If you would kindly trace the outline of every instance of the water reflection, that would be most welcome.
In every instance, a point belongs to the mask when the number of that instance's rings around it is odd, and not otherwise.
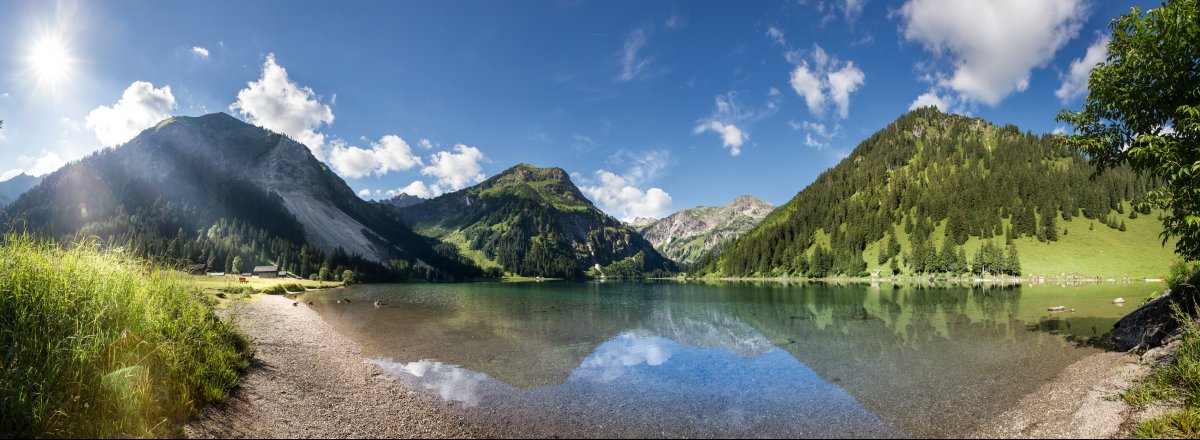
[[[438,396],[444,400],[458,402],[471,406],[477,406],[480,401],[480,387],[489,379],[486,375],[453,365],[431,360],[424,360],[406,363],[399,363],[389,358],[365,361],[368,363],[377,365],[386,371]]]
[[[372,357],[438,360],[379,365],[446,399],[510,414],[516,420],[580,428],[573,435],[675,436],[756,435],[764,436],[869,435],[960,436],[986,417],[998,413],[1084,355],[1096,351],[1079,341],[1100,339],[1122,311],[1109,303],[1114,296],[1132,296],[1127,287],[957,287],[869,285],[547,283],[534,285],[503,284],[363,286],[337,294],[388,298],[383,308],[335,304],[314,293],[315,309]],[[1078,312],[1051,316],[1045,309],[1062,304]],[[600,428],[588,417],[604,417],[609,423]],[[655,430],[672,425],[671,435]]]
[[[579,368],[574,371],[572,376],[585,377],[590,380],[601,382],[609,382],[623,376],[625,372],[638,365],[660,366],[672,357],[674,344],[669,340],[661,337],[649,336],[639,336],[630,332],[620,335],[604,343],[583,361]]]

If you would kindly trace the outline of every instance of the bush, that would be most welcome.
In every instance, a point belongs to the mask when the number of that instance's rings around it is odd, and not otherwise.
[[[202,291],[177,272],[149,267],[146,263],[116,251],[100,251],[94,243],[80,243],[63,248],[47,241],[38,241],[23,235],[6,235],[0,245],[0,353],[0,437],[160,437],[181,435],[180,426],[204,403],[223,399],[238,380],[239,371],[247,366],[250,355],[247,341],[230,325],[217,318]]]
[[[261,293],[276,295],[288,293],[282,285],[277,284],[275,285],[269,286],[260,290]]]

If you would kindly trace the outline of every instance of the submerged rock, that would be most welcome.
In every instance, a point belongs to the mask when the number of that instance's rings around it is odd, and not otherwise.
[[[1179,327],[1179,323],[1175,318],[1175,308],[1190,316],[1194,316],[1197,308],[1197,291],[1192,288],[1170,290],[1136,309],[1117,322],[1112,333],[1112,341],[1116,349],[1124,351],[1135,350],[1140,352],[1163,345],[1166,339]]]

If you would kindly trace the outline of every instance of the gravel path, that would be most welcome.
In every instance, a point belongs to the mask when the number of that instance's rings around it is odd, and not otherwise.
[[[1132,408],[1119,398],[1119,394],[1130,387],[1133,380],[1146,374],[1148,367],[1138,364],[1139,358],[1132,354],[1105,352],[1089,356],[1069,366],[1053,380],[1025,397],[1013,408],[986,423],[970,436],[976,438],[1122,438],[1127,436],[1127,422],[1132,418]]]
[[[253,363],[227,401],[205,409],[203,416],[186,427],[185,434],[191,438],[328,438],[492,437],[513,435],[470,422],[455,408],[409,388],[401,382],[392,380],[377,366],[363,363],[363,357],[356,344],[340,335],[304,304],[294,307],[292,299],[269,295],[258,295],[251,299],[239,302],[231,307],[228,319],[233,319],[250,339],[256,352]]]

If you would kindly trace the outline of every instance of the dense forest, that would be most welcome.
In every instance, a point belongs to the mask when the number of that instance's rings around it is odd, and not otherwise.
[[[1067,231],[1061,226],[1078,218],[1089,219],[1089,224],[1125,231],[1124,219],[1151,213],[1143,200],[1153,184],[1124,167],[1097,176],[1083,155],[1055,144],[1051,135],[1035,135],[1011,125],[999,127],[977,118],[945,114],[932,107],[913,110],[862,142],[845,160],[828,170],[754,229],[718,252],[704,256],[697,274],[734,276],[779,275],[822,277],[834,275],[865,276],[869,258],[896,274],[938,273],[1021,274],[1021,260],[1012,240],[1030,236],[1042,242],[1054,242]],[[962,246],[972,237],[985,241],[971,256]],[[911,244],[904,250],[896,238],[902,231]],[[879,250],[872,255],[864,254],[872,243]]]
[[[648,275],[667,275],[676,271],[675,264],[662,256],[634,230],[600,211],[584,197],[562,169],[537,167],[522,164],[513,167],[476,186],[404,208],[389,207],[417,231],[453,242],[476,255],[481,265],[515,275],[573,278],[583,277],[598,264],[606,276],[627,278]],[[624,261],[609,275],[605,267]]]

